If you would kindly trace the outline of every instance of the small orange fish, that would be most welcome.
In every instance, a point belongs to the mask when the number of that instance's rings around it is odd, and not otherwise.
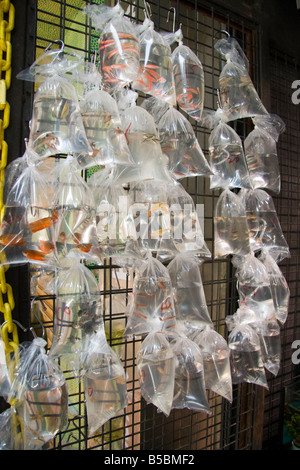
[[[15,246],[25,246],[26,244],[26,243],[22,237],[20,235],[16,234],[8,234],[0,236],[0,243],[3,245],[8,246],[6,245]]]
[[[61,232],[58,238],[58,241],[64,243],[66,242],[66,236],[65,232]]]
[[[72,236],[72,240],[76,243],[78,243],[76,244],[80,243],[81,239],[81,234],[77,232],[75,232]]]
[[[29,259],[37,261],[43,261],[45,260],[45,256],[42,252],[34,250],[26,250],[21,253],[28,259]]]
[[[146,319],[147,319],[147,316],[140,313],[136,311],[133,311],[133,314],[141,318]]]
[[[53,224],[53,218],[51,217],[45,217],[34,222],[27,224],[27,227],[32,231],[30,232],[35,233],[49,227]]]
[[[46,241],[40,241],[39,246],[40,251],[45,254],[48,254],[55,249],[55,247],[54,243]]]
[[[92,246],[92,244],[90,243],[81,243],[76,246],[76,248],[85,253],[89,252]]]

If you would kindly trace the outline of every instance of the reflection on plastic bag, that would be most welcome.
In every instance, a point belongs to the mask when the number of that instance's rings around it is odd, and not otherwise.
[[[230,402],[232,402],[232,384],[230,364],[230,352],[226,340],[217,332],[213,328],[213,327],[209,325],[200,330],[193,330],[189,336],[190,339],[198,345],[201,351],[203,361],[205,385],[206,389],[211,390],[228,400]]]
[[[68,388],[62,371],[46,353],[45,350],[46,342],[41,338],[35,338],[30,345],[25,348],[20,357],[20,362],[14,379],[12,385],[12,396],[18,400],[18,413],[23,425],[23,430],[24,450],[38,449],[55,437],[58,432],[64,430],[68,423]]]
[[[162,35],[154,30],[154,24],[150,19],[146,18],[143,24],[138,27],[140,33],[139,37],[140,43],[140,63],[139,72],[136,79],[132,84],[133,88],[142,92],[152,95],[173,105],[176,105],[176,98],[170,47]]]
[[[254,322],[251,325],[255,330],[259,337],[261,347],[263,366],[264,364],[265,369],[272,373],[275,376],[277,376],[280,367],[281,353],[281,345],[280,328],[276,320],[271,318],[263,321]]]
[[[177,360],[175,370],[174,393],[172,407],[174,409],[181,409],[186,408],[195,411],[202,411],[208,414],[212,414],[207,399],[205,385],[204,369],[201,352],[198,346],[187,337],[175,337],[170,343],[173,352]]]
[[[101,32],[99,40],[99,64],[104,86],[106,91],[114,90],[123,87],[136,78],[139,69],[140,47],[138,36],[135,28],[129,19],[124,16],[124,11],[119,3],[112,7],[104,5],[88,5],[84,8],[84,12],[91,18],[93,27]]]
[[[141,262],[138,268],[134,279],[132,296],[129,302],[127,311],[128,319],[127,325],[124,334],[125,337],[146,334],[152,331],[158,331],[169,332],[173,331],[176,325],[173,297],[171,281],[169,273],[165,266],[149,254],[148,254],[145,260]]]
[[[221,105],[227,121],[229,121],[257,115],[268,114],[260,99],[247,70],[248,65],[248,61],[238,42],[232,37],[218,40],[214,47],[227,61],[222,70],[219,78],[219,82]]]
[[[176,359],[171,347],[166,336],[162,333],[158,332],[151,332],[143,341],[139,352],[137,356],[137,370],[142,397],[146,400],[147,403],[151,403],[167,416],[169,415],[172,407],[174,390],[175,368]]]
[[[118,415],[127,405],[128,401],[125,372],[120,360],[112,348],[108,345],[103,328],[101,328],[91,336],[89,343],[83,362],[84,373],[83,378],[86,401],[88,424],[88,432],[91,437],[102,425],[110,419]]]
[[[215,257],[223,257],[230,254],[245,255],[250,253],[250,245],[247,221],[245,209],[239,197],[234,193],[228,189],[225,189],[220,195],[216,205],[214,218],[215,236]]]
[[[277,194],[280,192],[281,182],[279,165],[277,151],[277,143],[280,133],[284,131],[285,125],[277,115],[268,115],[266,116],[258,116],[253,119],[255,127],[248,135],[244,141],[244,146],[251,184],[252,189],[261,188],[268,189]]]
[[[172,260],[168,266],[168,270],[174,292],[174,302],[175,306],[177,330],[181,331],[185,333],[189,328],[199,328],[205,325],[213,325],[210,316],[207,306],[205,295],[200,272],[200,268],[202,261],[195,256],[187,253],[183,253],[178,255]]]

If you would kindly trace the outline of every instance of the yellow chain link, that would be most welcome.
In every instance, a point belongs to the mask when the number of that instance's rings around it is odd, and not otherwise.
[[[5,130],[9,126],[10,120],[10,106],[6,99],[7,91],[10,87],[11,81],[11,61],[12,55],[11,36],[11,32],[14,28],[15,20],[15,9],[10,0],[1,0],[0,3],[0,110],[3,114],[0,117],[0,216],[2,221],[5,208],[3,197],[5,173],[5,169],[7,164],[8,146],[5,140]],[[8,265],[2,265],[5,259],[5,255],[1,253],[0,260],[0,310],[4,316],[4,322],[1,329],[2,336],[7,354],[15,351],[19,343],[17,328],[12,317],[12,312],[15,306],[13,291],[11,285],[6,282],[6,277],[5,273],[8,269]]]

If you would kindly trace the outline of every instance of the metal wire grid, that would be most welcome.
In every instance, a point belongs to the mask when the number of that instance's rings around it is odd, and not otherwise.
[[[300,338],[300,320],[298,300],[299,292],[299,237],[300,221],[299,202],[300,198],[299,187],[300,168],[299,159],[300,129],[299,130],[300,107],[292,103],[292,81],[299,79],[300,73],[299,63],[292,57],[272,47],[270,53],[270,78],[271,112],[278,114],[286,124],[286,131],[279,137],[278,151],[282,183],[281,193],[278,197],[274,197],[274,201],[280,222],[291,251],[291,257],[279,265],[287,280],[291,293],[288,318],[281,330],[282,348],[282,355],[281,366],[278,376],[269,380],[269,390],[266,394],[265,399],[264,436],[265,447],[271,448],[282,444],[282,429],[284,397],[284,387],[292,383],[300,374],[299,366],[293,365],[291,356],[293,351],[291,346],[293,341]]]
[[[108,261],[106,265],[99,267],[91,266],[100,282],[103,297],[106,329],[111,345],[122,350],[124,367],[128,375],[128,386],[132,401],[123,414],[110,420],[96,436],[88,437],[83,388],[80,383],[75,386],[72,371],[66,372],[74,414],[70,419],[68,429],[60,433],[53,442],[53,449],[143,449],[251,449],[253,441],[254,417],[257,389],[253,386],[244,384],[234,387],[234,399],[232,405],[209,391],[208,396],[212,412],[211,416],[186,410],[174,410],[168,418],[161,414],[152,406],[141,400],[135,368],[135,359],[140,340],[125,341],[114,337],[114,332],[125,325],[124,306],[132,287],[133,272],[125,273]],[[173,18],[167,23],[168,12],[172,6],[176,9],[176,28],[181,23],[185,42],[198,56],[203,64],[206,81],[205,108],[217,109],[216,92],[222,60],[214,50],[214,42],[226,31],[237,38],[247,54],[254,83],[259,90],[259,49],[257,27],[212,6],[207,2],[178,2],[158,1],[149,3],[156,29],[171,31]],[[81,11],[86,1],[53,0],[49,2],[37,0],[37,13],[36,55],[40,54],[49,43],[56,39],[63,40],[66,48],[71,47],[82,53],[89,60],[97,46],[98,33],[93,30]],[[202,277],[209,310],[216,329],[225,336],[225,316],[235,312],[237,298],[234,273],[229,259],[220,261],[212,259],[202,265]],[[214,236],[213,217],[215,204],[220,194],[218,190],[210,191],[208,179],[190,178],[182,182],[197,204],[204,204],[204,231],[205,239],[212,253]],[[43,301],[43,318],[47,336],[51,342],[55,299],[39,290],[37,298]],[[144,21],[144,2],[121,2],[127,16],[138,22]],[[192,123],[203,151],[207,155],[208,131]],[[234,124],[241,137],[247,136],[249,122],[242,121]]]

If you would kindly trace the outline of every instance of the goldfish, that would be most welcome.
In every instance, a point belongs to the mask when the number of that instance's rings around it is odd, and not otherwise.
[[[22,251],[22,253],[26,258],[37,261],[43,261],[45,260],[45,256],[42,252],[35,250],[24,250],[26,251]]]
[[[21,235],[17,234],[8,234],[0,236],[0,243],[3,245],[8,246],[6,245],[17,246],[25,246],[26,244],[25,240],[23,239]]]
[[[76,246],[76,248],[85,253],[89,252],[91,248],[92,244],[90,243],[81,243]]]
[[[35,233],[49,227],[53,224],[53,218],[49,216],[38,220],[31,223],[27,224],[27,227],[32,231],[30,232]]]
[[[40,241],[39,246],[40,251],[45,254],[48,254],[55,249],[55,247],[54,243],[46,241]]]

